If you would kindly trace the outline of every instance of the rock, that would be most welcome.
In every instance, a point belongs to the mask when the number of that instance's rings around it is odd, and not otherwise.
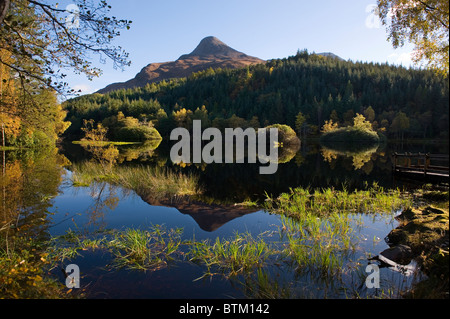
[[[388,235],[385,239],[386,243],[391,246],[406,242],[408,238],[407,233],[401,229],[393,229]]]
[[[408,246],[400,244],[401,245],[394,246],[387,249],[381,252],[380,255],[394,262],[402,265],[406,265],[410,263],[413,257],[412,249]]]
[[[401,214],[395,218],[401,222],[409,221],[413,219],[417,218],[416,215],[417,213],[412,210],[411,208],[406,208],[408,209],[403,210]]]

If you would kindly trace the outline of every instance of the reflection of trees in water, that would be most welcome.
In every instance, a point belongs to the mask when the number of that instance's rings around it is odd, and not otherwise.
[[[372,157],[377,154],[378,149],[378,145],[373,146],[369,147],[356,151],[350,151],[333,149],[323,146],[322,145],[321,153],[324,160],[325,161],[331,164],[335,162],[335,161],[339,156],[343,156],[348,158],[352,158],[352,163],[354,170],[358,170],[362,169],[367,175],[371,173],[374,166],[373,166]]]
[[[69,163],[65,157],[57,153],[56,148],[41,148],[36,150],[7,151],[4,158],[2,170],[0,174],[0,187],[1,191],[0,214],[0,296],[7,298],[61,298],[62,294],[59,283],[49,276],[47,272],[50,266],[50,262],[47,258],[46,244],[50,238],[49,230],[51,219],[49,209],[52,205],[52,198],[58,195],[64,168]]]
[[[66,158],[54,149],[45,149],[21,151],[7,151],[0,176],[1,201],[0,204],[0,230],[2,237],[1,246],[5,245],[4,249],[9,250],[14,247],[16,238],[25,237],[27,236],[37,240],[47,238],[48,234],[46,230],[48,226],[48,208],[52,206],[51,199],[58,195],[58,188],[62,181],[63,167],[68,164]]]
[[[344,183],[348,189],[361,188],[366,180],[370,183],[377,180],[381,185],[389,187],[391,182],[390,174],[381,173],[391,169],[388,158],[380,158],[381,153],[364,154],[360,157],[356,156],[357,165],[364,163],[360,169],[355,169],[352,156],[349,161],[344,155],[331,151],[327,153],[337,158],[329,163],[324,160],[322,150],[315,144],[306,144],[298,151],[290,161],[279,165],[276,174],[270,175],[259,175],[259,164],[211,164],[201,168],[192,165],[184,167],[177,167],[184,173],[191,172],[199,175],[199,181],[205,191],[204,195],[214,199],[218,202],[239,203],[248,199],[262,202],[265,198],[265,193],[275,196],[283,192],[289,191],[290,187],[335,187],[339,189]]]
[[[82,143],[81,145],[85,151],[89,153],[95,161],[97,161],[106,167],[110,168],[117,163],[131,162],[135,160],[146,161],[150,160],[155,154],[155,150],[159,147],[161,140],[148,140],[147,142],[141,143],[125,145],[115,145],[107,142],[103,143]]]
[[[154,152],[152,157],[138,156],[132,156],[127,159],[135,158],[129,162],[124,161],[115,165],[134,175],[140,176],[136,167],[137,162],[152,168],[164,167],[171,174],[187,176],[191,175],[199,177],[197,182],[204,191],[203,195],[214,200],[211,202],[231,204],[240,203],[247,200],[264,202],[266,192],[273,196],[288,191],[292,187],[335,187],[339,189],[344,183],[348,189],[365,187],[362,183],[366,182],[370,184],[375,181],[384,187],[391,187],[393,183],[390,172],[391,168],[390,153],[376,148],[370,148],[360,151],[335,150],[331,148],[322,148],[319,143],[305,141],[297,152],[290,152],[285,163],[280,163],[276,174],[263,176],[259,174],[260,163],[252,164],[245,163],[241,164],[190,164],[176,165],[169,159],[170,143],[162,143]],[[329,161],[323,160],[328,157]],[[157,180],[157,184],[162,184]],[[130,145],[128,148],[133,149]]]
[[[292,144],[294,145],[289,145],[282,147],[279,148],[278,161],[279,164],[287,163],[291,161],[296,155],[297,153],[300,149],[300,144]]]
[[[100,229],[106,226],[104,219],[105,216],[108,211],[112,211],[116,209],[118,205],[119,201],[119,197],[117,195],[117,186],[114,186],[108,183],[93,183],[90,186],[90,195],[94,201],[92,203],[86,211],[88,219],[87,225],[91,226],[95,226]]]
[[[338,155],[334,150],[326,149],[328,148],[323,148],[321,151],[323,157],[325,161],[331,163],[335,160],[337,159]]]
[[[159,146],[162,140],[149,140],[144,143],[140,144],[132,145],[126,145],[119,147],[119,152],[118,163],[129,162],[135,160],[143,161],[147,161],[155,155],[155,151]]]
[[[119,157],[119,151],[117,147],[111,144],[87,143],[81,145],[91,155],[93,160],[100,163],[104,168],[108,168],[110,171],[116,163]]]

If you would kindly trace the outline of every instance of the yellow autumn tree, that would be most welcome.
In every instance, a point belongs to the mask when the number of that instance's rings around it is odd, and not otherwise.
[[[325,121],[325,123],[322,128],[321,131],[322,133],[326,133],[331,132],[337,129],[338,128],[338,124],[333,122],[334,121],[330,119],[329,121]]]
[[[11,77],[10,70],[4,64],[0,64],[0,119],[1,139],[2,145],[6,144],[5,139],[9,137],[15,138],[19,135],[21,123],[20,118],[16,115],[18,114],[17,105],[17,99],[14,86],[14,82]],[[0,48],[0,58],[5,61],[8,61],[12,60],[10,53]]]
[[[449,71],[449,4],[448,0],[377,0],[379,17],[387,28],[389,34],[388,39],[392,44],[394,48],[402,47],[407,42],[412,43],[415,47],[413,57],[415,63],[424,62],[429,67],[447,75]]]
[[[173,117],[178,127],[182,127],[188,129],[192,128],[192,121],[193,113],[191,110],[187,110],[184,108],[179,109],[181,110],[175,111],[173,113]]]
[[[358,129],[365,131],[373,131],[372,128],[372,124],[368,121],[366,119],[364,115],[357,113],[353,120],[354,121],[354,125],[353,126]]]

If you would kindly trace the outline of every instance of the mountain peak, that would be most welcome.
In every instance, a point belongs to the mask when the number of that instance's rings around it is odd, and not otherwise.
[[[201,40],[197,47],[189,54],[183,55],[178,59],[181,60],[188,58],[197,57],[206,57],[211,56],[218,57],[241,58],[246,57],[247,55],[232,48],[227,45],[214,36],[208,36]]]
[[[160,63],[152,63],[143,68],[134,78],[122,83],[113,83],[98,91],[98,93],[105,93],[124,88],[129,88],[142,87],[149,83],[157,82],[170,79],[187,77],[193,73],[209,69],[209,68],[216,69],[220,68],[225,69],[233,69],[245,67],[254,64],[263,63],[264,61],[258,58],[247,55],[232,48],[213,36],[208,36],[200,41],[197,47],[189,54],[182,55],[178,60],[170,62]]]
[[[209,36],[207,37],[206,37],[200,41],[199,46],[202,45],[223,45],[227,46],[224,43],[214,36]]]

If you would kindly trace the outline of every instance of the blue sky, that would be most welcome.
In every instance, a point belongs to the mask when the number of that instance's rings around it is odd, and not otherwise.
[[[110,60],[102,65],[94,55],[93,62],[104,71],[102,77],[89,81],[85,76],[69,75],[66,79],[73,88],[82,89],[83,93],[91,93],[113,82],[121,82],[131,79],[144,67],[150,63],[173,61],[183,54],[190,53],[205,36],[215,36],[228,45],[237,50],[262,59],[282,58],[295,54],[298,49],[307,49],[311,52],[331,52],[347,60],[399,64],[411,66],[409,55],[412,50],[411,44],[395,50],[388,41],[385,27],[377,24],[369,10],[376,0],[317,0],[313,1],[295,0],[230,0],[224,1],[202,0],[108,0],[112,8],[111,15],[133,21],[131,29],[122,31],[122,35],[113,42],[120,45],[130,54],[131,66],[122,71],[113,69]]]

